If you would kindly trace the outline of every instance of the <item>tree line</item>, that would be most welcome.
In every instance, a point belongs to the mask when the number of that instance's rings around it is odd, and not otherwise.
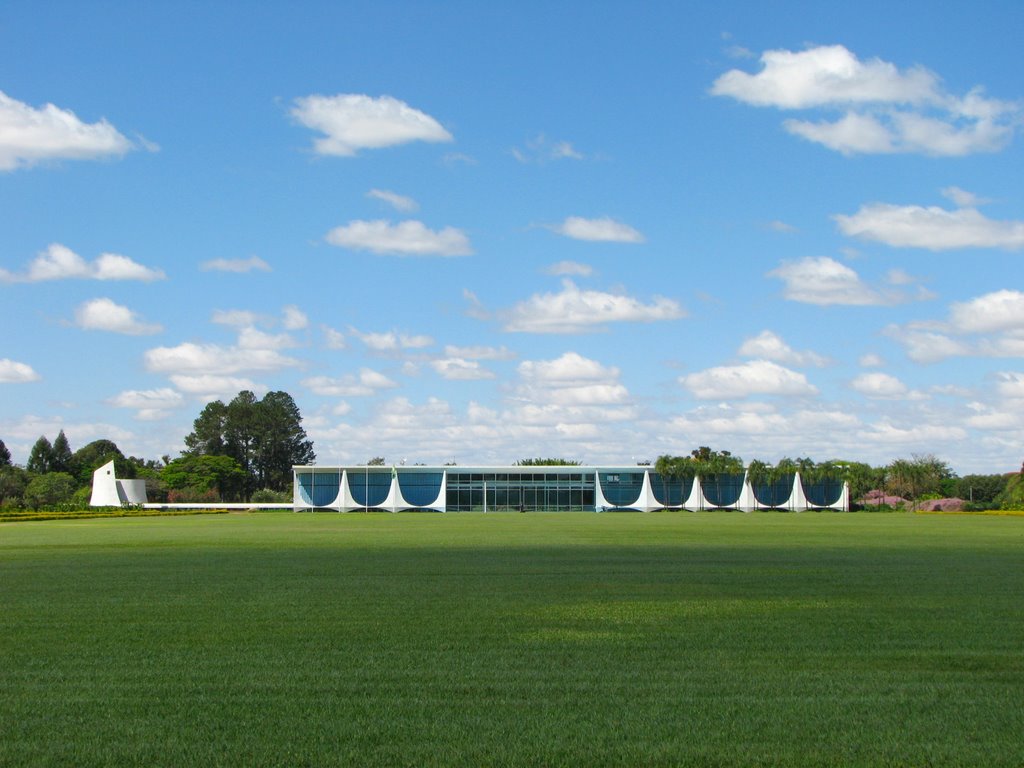
[[[156,461],[124,455],[115,443],[101,438],[73,452],[63,429],[52,442],[44,435],[35,442],[24,467],[13,464],[7,447],[0,439],[0,507],[12,509],[38,509],[69,505],[79,508],[89,505],[93,472],[113,459],[116,477],[123,479],[145,479],[148,500],[156,502],[176,502],[291,501],[292,465],[314,463],[315,451],[302,426],[300,410],[286,392],[270,392],[260,400],[251,391],[242,391],[227,404],[217,400],[206,405],[193,423],[193,430],[184,440],[186,448],[177,459],[166,455]]]
[[[125,456],[114,442],[102,438],[73,451],[62,429],[52,442],[44,435],[35,442],[24,467],[13,464],[7,447],[0,439],[0,508],[33,509],[63,505],[88,506],[93,471],[113,459],[118,478],[145,480],[149,500],[157,502],[178,502],[291,501],[292,466],[315,463],[315,451],[302,426],[301,412],[289,394],[279,391],[269,393],[261,399],[244,390],[227,403],[219,400],[207,404],[195,419],[180,456],[173,459],[166,455],[157,460]],[[835,478],[849,482],[852,503],[868,507],[890,506],[895,502],[913,506],[927,499],[958,498],[977,508],[1024,508],[1024,465],[1021,473],[958,476],[946,462],[930,454],[896,459],[884,466],[835,459],[819,462],[807,457],[784,458],[772,464],[755,459],[748,464],[730,451],[701,446],[682,456],[661,455],[652,468],[667,479],[711,478],[746,472],[752,483],[771,483],[799,472],[809,482]],[[523,458],[514,463],[520,466],[579,466],[579,461],[561,458]],[[384,465],[384,457],[374,457],[367,464]]]

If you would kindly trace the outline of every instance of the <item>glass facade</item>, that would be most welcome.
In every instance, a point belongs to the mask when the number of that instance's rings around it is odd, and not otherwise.
[[[849,508],[845,484],[836,478],[803,484],[806,500],[793,493],[795,475],[784,476],[771,483],[748,483],[744,474],[724,474],[698,478],[673,479],[661,476],[651,468],[638,466],[610,467],[555,466],[549,467],[422,467],[321,467],[294,467],[296,508],[349,510],[376,509],[391,511],[428,510],[456,512],[575,511],[687,509],[741,509],[747,512],[760,506],[782,509]]]
[[[757,501],[761,504],[773,507],[783,507],[788,501],[793,489],[795,474],[786,474],[772,482],[752,483],[752,490]]]
[[[595,511],[594,472],[585,474],[579,471],[567,472],[553,472],[551,467],[540,471],[530,471],[526,468],[515,468],[515,471],[462,471],[454,469],[448,471],[446,506],[449,511]]]

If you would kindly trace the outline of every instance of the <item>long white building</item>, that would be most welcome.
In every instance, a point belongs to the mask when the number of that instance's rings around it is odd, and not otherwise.
[[[430,510],[442,512],[471,511],[591,511],[684,509],[689,510],[731,509],[746,511],[761,509],[805,510],[810,509],[849,510],[849,486],[839,478],[805,484],[798,472],[768,484],[751,483],[745,473],[683,479],[662,478],[652,467],[634,466],[474,466],[366,467],[360,466],[294,466],[293,507],[297,510]]]

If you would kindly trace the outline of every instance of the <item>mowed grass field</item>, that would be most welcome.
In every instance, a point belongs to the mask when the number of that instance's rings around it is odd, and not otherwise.
[[[0,765],[394,765],[398,766],[609,765],[1023,765],[1024,761],[1024,518],[882,514],[671,513],[645,514],[264,514],[0,524]]]

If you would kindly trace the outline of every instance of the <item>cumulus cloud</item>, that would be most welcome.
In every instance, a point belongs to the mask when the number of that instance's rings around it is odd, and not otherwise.
[[[793,261],[783,261],[780,266],[769,272],[768,276],[781,279],[784,283],[783,295],[788,300],[820,305],[876,305],[890,303],[878,292],[865,284],[854,270],[828,257],[807,257]]]
[[[186,342],[173,347],[157,347],[144,352],[145,365],[148,371],[176,374],[223,376],[246,371],[275,371],[290,367],[298,367],[301,363],[293,358],[283,355],[277,349],[246,348],[239,346],[229,347],[213,344],[201,344]]]
[[[702,399],[739,399],[755,395],[806,396],[817,394],[818,390],[808,382],[805,375],[768,360],[753,360],[743,364],[715,367],[680,377],[679,382],[696,397]]]
[[[474,253],[469,240],[463,231],[450,226],[437,231],[432,230],[420,221],[410,220],[395,224],[385,220],[364,221],[357,220],[331,230],[324,238],[329,244],[354,250],[367,250],[377,254],[388,254],[404,256],[465,256]]]
[[[388,190],[376,189],[371,189],[367,194],[367,197],[385,202],[396,210],[402,212],[411,212],[418,209],[418,203],[413,199]]]
[[[105,281],[132,280],[147,282],[165,279],[166,275],[163,271],[143,266],[125,256],[109,253],[102,254],[91,263],[62,244],[54,243],[38,254],[23,273],[17,274],[0,269],[0,282],[40,282],[65,279],[89,279]]]
[[[49,104],[36,108],[12,98],[0,91],[0,171],[12,171],[19,168],[26,168],[45,161],[69,159],[96,159],[123,155],[134,148],[134,144],[121,134],[106,120],[90,123],[83,122],[71,111]]]
[[[416,141],[435,142],[452,142],[454,137],[434,118],[391,96],[372,97],[359,94],[340,94],[333,96],[313,95],[296,99],[290,113],[301,124],[325,135],[314,142],[314,149],[319,154],[337,156],[352,156],[362,149],[377,149]]]
[[[272,334],[264,332],[252,327],[245,327],[240,330],[237,345],[240,350],[276,350],[292,348],[298,345],[288,333]]]
[[[512,148],[511,152],[517,161],[526,164],[545,164],[546,162],[565,159],[581,160],[585,158],[569,141],[550,141],[541,133],[533,139],[526,141],[523,146]]]
[[[233,273],[247,273],[253,271],[271,271],[270,265],[262,259],[254,255],[244,259],[240,258],[233,259],[219,258],[204,262],[200,265],[200,269],[204,271],[217,271]]]
[[[739,349],[738,354],[745,357],[750,357],[763,359],[800,366],[810,365],[820,367],[827,364],[827,359],[811,351],[798,352],[790,347],[780,336],[769,330],[765,330],[757,336],[746,339]]]
[[[331,397],[354,397],[371,396],[382,390],[393,388],[399,386],[396,382],[380,372],[367,368],[361,368],[358,374],[347,374],[341,377],[335,378],[324,376],[317,376],[304,379],[301,383],[317,395]]]
[[[920,399],[924,396],[917,392],[912,391],[897,377],[881,372],[871,372],[858,375],[849,383],[852,389],[869,398],[876,399]]]
[[[610,322],[649,322],[678,319],[687,315],[676,301],[663,297],[654,297],[652,304],[644,304],[633,297],[590,290],[580,290],[571,280],[564,280],[562,291],[555,293],[537,294],[518,304],[508,311],[504,327],[506,331],[536,333],[578,333],[598,330]]]
[[[475,360],[469,360],[458,357],[445,357],[447,358],[432,360],[430,364],[437,374],[448,380],[482,380],[495,378],[495,374],[482,366]]]
[[[903,346],[909,358],[917,362],[926,363],[936,362],[948,357],[968,355],[972,353],[972,348],[967,344],[940,331],[918,328],[912,326],[908,327],[893,325],[886,328],[883,333],[896,341]]]
[[[1024,293],[1004,288],[963,302],[955,302],[950,306],[948,322],[914,322],[886,327],[884,333],[902,345],[910,358],[919,362],[935,362],[952,356],[1024,357]]]
[[[364,343],[371,350],[384,353],[395,352],[408,349],[421,349],[432,345],[434,341],[431,337],[424,335],[406,334],[393,331],[385,332],[362,332],[350,326],[349,332]]]
[[[559,421],[578,421],[591,407],[598,407],[603,416],[615,419],[625,417],[625,412],[618,407],[629,403],[628,389],[618,381],[620,373],[618,368],[605,365],[574,352],[567,352],[552,360],[524,361],[517,367],[521,382],[515,393],[528,417],[546,419],[555,413]],[[598,416],[592,413],[581,420],[597,422]],[[575,417],[567,419],[566,408],[575,413]]]
[[[592,268],[588,265],[568,260],[563,260],[550,265],[543,270],[545,274],[556,276],[590,276],[593,272]]]
[[[35,372],[33,368],[27,364],[19,362],[3,357],[0,361],[0,383],[24,383],[39,380],[40,378],[39,374]]]
[[[925,248],[934,251],[968,248],[996,248],[1015,250],[1024,247],[1024,222],[991,220],[974,208],[963,208],[948,210],[939,207],[901,206],[882,203],[872,203],[862,207],[853,215],[837,215],[833,217],[844,235],[883,243],[895,247]]]
[[[628,225],[607,217],[594,219],[572,216],[565,219],[562,223],[548,226],[552,231],[573,239],[588,241],[632,243],[644,243],[644,237],[639,231]]]
[[[950,306],[950,323],[955,330],[962,333],[984,333],[1020,329],[1024,329],[1024,292],[1014,290],[1004,289],[983,295],[965,302],[956,302]]]
[[[184,374],[175,374],[170,376],[171,381],[178,389],[204,401],[210,401],[233,396],[241,391],[246,390],[262,395],[268,391],[268,387],[249,378],[209,374],[190,375]]]
[[[789,132],[844,154],[871,153],[917,153],[939,156],[954,156],[996,151],[1010,142],[1020,117],[1020,106],[984,97],[979,87],[960,97],[946,92],[935,74],[919,66],[904,70],[878,58],[862,61],[842,45],[812,47],[803,51],[774,50],[764,52],[760,58],[761,71],[753,74],[734,68],[716,79],[711,88],[712,95],[731,97],[746,104],[790,110],[836,110],[843,113],[838,119],[788,119],[783,124]]]
[[[346,346],[345,335],[338,330],[322,324],[321,329],[324,335],[325,344],[328,349],[344,349]]]
[[[211,321],[218,324],[240,327],[250,326],[255,325],[262,317],[254,312],[246,310],[215,310],[212,314]]]
[[[284,306],[282,323],[285,330],[301,330],[308,327],[308,317],[300,308],[294,305]]]
[[[504,346],[499,347],[483,346],[466,346],[446,345],[444,349],[444,355],[447,357],[456,357],[466,359],[489,360],[507,360],[515,358],[516,354]]]
[[[136,418],[145,421],[152,421],[164,418],[168,415],[168,411],[181,406],[184,402],[184,398],[180,393],[173,389],[167,387],[153,390],[125,390],[107,401],[115,407],[136,410]]]
[[[143,322],[133,310],[118,304],[108,298],[98,298],[84,303],[77,308],[75,314],[75,321],[77,326],[85,330],[100,330],[129,335],[151,335],[161,331],[163,326]]]

